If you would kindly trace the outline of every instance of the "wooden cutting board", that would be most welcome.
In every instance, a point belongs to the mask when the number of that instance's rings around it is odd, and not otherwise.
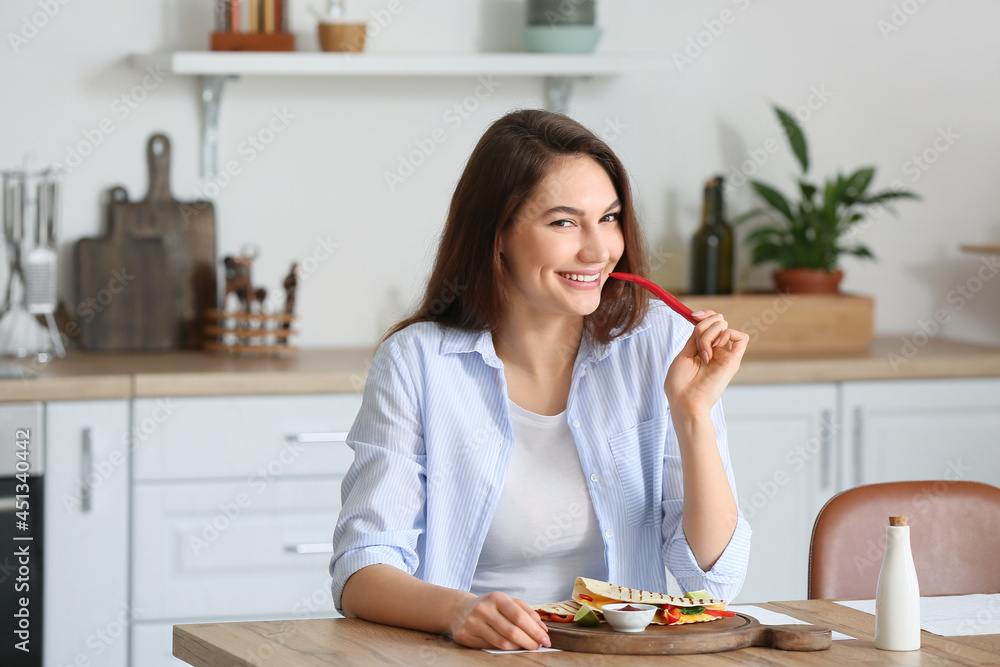
[[[607,622],[596,626],[582,626],[575,623],[546,623],[553,648],[578,652],[609,654],[652,655],[676,655],[723,652],[753,646],[760,646],[793,651],[814,651],[828,649],[831,645],[831,631],[827,628],[808,625],[763,626],[753,617],[741,614],[715,621],[672,626],[650,625],[641,633],[625,633],[614,631]]]
[[[172,196],[169,181],[171,146],[169,138],[163,134],[153,134],[147,142],[147,155],[149,170],[149,189],[144,199],[138,202],[114,205],[127,207],[128,234],[134,239],[156,239],[162,241],[166,253],[167,269],[166,281],[170,289],[172,321],[167,327],[175,348],[200,348],[202,343],[202,318],[206,310],[217,307],[216,241],[214,207],[210,201],[179,201]]]
[[[169,349],[172,345],[169,326],[174,317],[169,308],[171,303],[167,279],[167,257],[163,243],[157,239],[137,240],[130,237],[127,231],[128,208],[120,205],[129,197],[123,187],[111,189],[109,208],[109,231],[107,237],[80,239],[75,245],[76,319],[81,329],[79,343],[82,349],[106,351]]]

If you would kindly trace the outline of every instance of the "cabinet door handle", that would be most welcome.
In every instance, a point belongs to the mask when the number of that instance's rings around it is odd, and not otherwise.
[[[832,411],[828,410],[823,410],[820,417],[821,421],[819,428],[819,440],[820,444],[821,486],[825,491],[830,489],[831,482],[832,464],[831,460],[832,452],[832,448],[830,440],[833,422]]]
[[[287,435],[286,440],[290,442],[301,443],[332,443],[334,444],[345,443],[348,435],[348,432],[302,432]]]
[[[859,487],[863,482],[864,429],[865,415],[863,406],[855,406],[854,411],[853,440],[853,457],[854,485]]]
[[[92,437],[91,428],[85,428],[82,433],[81,452],[81,470],[80,485],[81,511],[84,513],[90,513],[92,504],[91,491],[89,480],[93,466]]]
[[[323,543],[310,543],[288,544],[284,547],[287,552],[301,554],[328,553],[333,553],[333,549],[332,542],[327,542]]]
[[[15,512],[16,508],[16,496],[5,496],[0,498],[0,513],[11,513]]]

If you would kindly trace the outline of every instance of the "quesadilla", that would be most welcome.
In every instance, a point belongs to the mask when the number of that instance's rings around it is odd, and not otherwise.
[[[679,597],[613,585],[607,582],[578,577],[575,584],[571,600],[532,606],[544,620],[559,622],[570,622],[583,603],[598,612],[604,605],[620,602],[650,604],[660,607],[651,623],[662,625],[678,625],[687,623],[708,622],[724,617],[735,616],[733,612],[725,611],[726,602],[720,599]]]

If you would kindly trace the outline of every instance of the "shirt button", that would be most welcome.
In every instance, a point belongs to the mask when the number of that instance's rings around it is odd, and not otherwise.
[[[572,424],[573,428],[580,428],[581,424],[579,420],[573,420]]]
[[[597,474],[595,473],[593,473],[590,478],[592,482],[598,482],[599,480],[599,478]]]
[[[609,529],[605,531],[605,537],[609,539],[613,537],[613,531]]]

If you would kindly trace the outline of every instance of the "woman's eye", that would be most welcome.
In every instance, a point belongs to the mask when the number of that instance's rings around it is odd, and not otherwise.
[[[564,219],[560,220],[557,220],[550,223],[550,226],[563,227],[568,226],[574,223],[569,220]]]
[[[609,222],[616,222],[620,220],[620,212],[611,213],[606,215],[602,218],[602,221]]]

